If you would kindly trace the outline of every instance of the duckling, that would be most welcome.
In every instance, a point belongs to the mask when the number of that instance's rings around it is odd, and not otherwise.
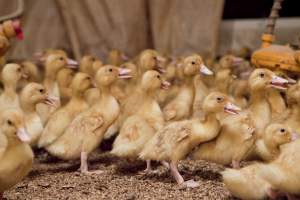
[[[141,52],[137,59],[137,63],[138,69],[139,79],[143,78],[142,77],[142,74],[148,70],[156,70],[161,73],[165,73],[165,69],[159,64],[159,60],[163,59],[160,56],[157,51],[150,49],[148,49]]]
[[[163,108],[163,111],[166,121],[174,120],[173,121],[185,119],[191,115],[192,109],[195,93],[195,89],[193,84],[193,80],[196,75],[200,73],[211,75],[212,73],[203,63],[201,56],[197,55],[193,55],[185,58],[182,66],[178,71],[178,76],[184,81],[180,88],[177,96],[169,103]]]
[[[9,42],[8,38],[2,35],[0,35],[0,70],[2,71],[3,66],[6,64],[6,60],[5,55],[8,50],[10,46],[10,42]]]
[[[92,80],[90,76],[82,72],[78,72],[73,79],[71,85],[72,93],[72,97],[70,101],[64,106],[58,109],[49,119],[43,131],[38,143],[39,148],[43,147],[47,147],[47,146],[52,144],[57,139],[61,136],[72,121],[76,116],[88,108],[89,106],[84,98],[84,92],[92,86]]]
[[[119,66],[125,62],[129,60],[129,58],[122,52],[118,50],[114,49],[109,52],[107,63],[112,65]]]
[[[89,77],[94,77],[95,74],[99,68],[99,67],[103,66],[103,64],[101,60],[97,59],[94,56],[88,55],[85,56],[84,55],[80,61],[79,70],[80,71],[84,73],[86,73],[91,76]],[[96,62],[98,63],[95,63]]]
[[[51,98],[47,93],[43,85],[36,83],[32,82],[32,83],[27,84],[21,92],[20,97],[20,102],[22,111],[26,114],[25,117],[25,126],[30,138],[30,139],[28,143],[33,147],[35,147],[40,136],[43,130],[43,125],[41,120],[37,112],[36,111],[36,104],[40,103],[44,103],[49,105],[53,105],[53,102]]]
[[[2,75],[2,81],[4,85],[4,92],[1,94],[0,99],[0,110],[2,110],[10,107],[19,108],[20,104],[19,103],[19,98],[16,90],[18,82],[21,78],[23,74],[21,66],[17,64],[12,63],[10,64],[6,64],[3,69],[2,72],[1,77]]]
[[[231,165],[235,168],[239,168],[239,162],[245,159],[249,150],[253,145],[255,141],[255,137],[253,137],[253,133],[255,129],[253,123],[251,119],[247,113],[241,113],[238,115],[231,115],[226,117],[222,122],[222,128],[220,132],[218,137],[214,140],[207,143],[202,144],[197,148],[195,150],[192,155],[193,159],[198,159],[210,161],[220,164],[225,165],[233,164]]]
[[[275,123],[268,125],[265,130],[265,132],[262,138],[257,140],[256,143],[256,151],[258,155],[258,157],[264,161],[271,161],[275,159],[280,153],[280,149],[282,145],[288,143],[292,141],[292,139],[296,139],[291,130],[288,126],[282,124]]]
[[[73,78],[75,74],[75,71],[72,69],[68,68],[64,68],[60,70],[57,75],[57,82],[59,90],[61,104],[64,105],[69,101],[72,95],[71,83]]]
[[[37,65],[30,61],[24,61],[19,65],[21,65],[23,72],[23,78],[19,81],[18,86],[19,89],[21,89],[25,87],[28,83],[33,82],[41,82],[41,75],[38,69]]]
[[[87,162],[88,156],[101,142],[104,134],[111,125],[112,125],[119,115],[120,109],[119,105],[115,98],[111,95],[110,90],[111,85],[119,78],[128,78],[128,70],[121,69],[111,65],[107,65],[99,69],[96,75],[95,79],[98,89],[99,87],[101,97],[94,105],[85,111],[78,115],[76,117],[68,127],[62,136],[58,138],[51,144],[46,147],[47,150],[50,154],[65,160],[81,158],[81,165],[80,169],[82,173],[88,174],[95,173],[102,173],[99,171],[89,172]]]
[[[9,189],[15,185],[19,182],[28,174],[32,167],[34,155],[30,147],[27,143],[30,139],[26,131],[23,113],[21,111],[14,109],[7,109],[1,113],[0,126],[0,183],[0,200],[4,192]]]
[[[243,62],[243,59],[236,57],[232,55],[225,55],[220,59],[218,69],[216,73],[215,81],[216,89],[221,92],[228,93],[230,84],[233,80],[232,74],[233,75],[232,71],[234,67],[238,66],[239,64]]]
[[[136,159],[146,143],[154,134],[164,126],[164,121],[163,114],[156,99],[157,97],[157,89],[162,88],[168,89],[169,83],[165,81],[163,81],[161,75],[156,71],[150,70],[145,72],[142,79],[141,85],[137,92],[139,94],[139,98],[143,99],[143,101],[136,113],[128,117],[125,121],[122,126],[119,134],[115,140],[113,146],[111,153],[115,155],[120,157],[131,158]],[[148,161],[147,171],[151,170]]]
[[[251,74],[248,81],[249,86],[250,90],[250,100],[248,110],[253,121],[255,125],[255,132],[259,138],[264,132],[265,127],[271,122],[271,108],[269,103],[267,99],[266,89],[268,89],[271,87],[281,89],[287,88],[288,81],[282,78],[275,75],[275,73],[267,69],[259,68],[261,69],[255,69]]]
[[[73,68],[77,66],[77,62],[66,57],[58,54],[52,54],[46,57],[46,70],[44,82],[43,84],[46,89],[51,96],[57,98],[56,102],[56,106],[54,106],[50,107],[44,104],[38,104],[37,106],[37,110],[41,118],[44,125],[47,121],[50,115],[61,105],[59,89],[56,77],[58,72],[65,67]]]
[[[258,163],[252,164],[239,170],[227,169],[222,173],[224,182],[226,186],[233,195],[240,198],[245,199],[264,199],[265,197],[269,197],[275,200],[277,192],[284,192],[290,194],[299,194],[300,189],[300,185],[299,178],[300,170],[296,167],[300,160],[299,154],[300,146],[300,140],[298,139],[294,141],[286,144],[281,148],[281,152],[277,158],[273,161],[267,164],[262,164]]]
[[[183,184],[188,187],[196,187],[199,185],[192,180],[185,182],[183,178],[178,171],[177,166],[178,161],[184,158],[193,148],[202,143],[210,141],[216,137],[219,134],[221,127],[220,123],[216,117],[216,114],[224,111],[235,115],[240,109],[231,103],[229,101],[227,95],[217,92],[213,92],[206,97],[203,103],[203,112],[205,112],[205,116],[201,119],[197,118],[197,119],[186,120],[170,123],[156,133],[145,146],[140,154],[140,158],[144,160],[153,160],[166,161],[170,162],[170,169],[173,176],[178,184]]]

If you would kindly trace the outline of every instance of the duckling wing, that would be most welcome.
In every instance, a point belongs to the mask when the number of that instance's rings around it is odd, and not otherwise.
[[[82,115],[80,116],[75,118],[70,125],[68,129],[68,131],[70,131],[76,133],[89,133],[93,132],[99,128],[104,124],[104,120],[100,113],[93,113],[91,114]]]
[[[164,110],[163,111],[164,117],[166,121],[172,120],[172,119],[176,117],[176,112],[177,114],[175,106],[166,106]]]
[[[8,142],[6,137],[1,133],[0,134],[0,160],[6,150],[7,146],[8,146]]]
[[[71,122],[70,117],[69,119],[68,114],[69,113],[60,111],[51,116],[51,117],[46,125],[46,126],[39,140],[38,146],[41,148],[47,146],[51,144],[64,133],[65,130]]]

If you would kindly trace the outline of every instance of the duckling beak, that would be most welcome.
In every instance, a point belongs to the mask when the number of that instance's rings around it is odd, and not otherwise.
[[[13,22],[12,20],[12,25],[16,34],[17,39],[22,40],[24,39],[24,35],[21,27],[20,20],[14,20]]]
[[[224,111],[230,114],[238,114],[239,111],[241,111],[241,108],[237,106],[230,102],[228,102],[224,107]]]
[[[121,55],[121,59],[125,61],[128,61],[129,59],[130,58],[126,55],[122,53]]]
[[[23,74],[21,75],[23,79],[28,79],[29,77],[29,75],[25,73],[21,73]]]
[[[289,81],[286,79],[282,78],[278,76],[273,75],[271,81],[270,85],[275,88],[278,89],[287,89],[287,86]]]
[[[243,62],[245,60],[242,58],[238,57],[234,57],[233,60],[232,66],[233,64],[233,66],[237,66]]]
[[[78,62],[74,60],[68,58],[67,61],[67,67],[72,69],[76,69],[78,66]]]
[[[213,75],[213,72],[207,67],[203,64],[201,64],[200,67],[200,73],[207,75]]]
[[[19,139],[23,142],[29,142],[30,141],[30,137],[25,128],[19,128],[17,131],[17,135]]]
[[[58,102],[58,98],[56,97],[47,95],[45,99],[44,103],[50,106],[51,106],[55,107],[56,105],[57,100]]]
[[[133,77],[130,75],[131,70],[129,69],[123,68],[119,68],[119,78],[124,79]]]
[[[293,79],[288,77],[287,80],[288,80],[288,84],[291,85],[298,83],[297,82],[297,81]]]
[[[291,141],[296,141],[294,140],[298,139],[299,135],[295,132],[293,132],[291,137]]]
[[[161,88],[165,90],[169,89],[169,88],[171,85],[171,83],[167,81],[162,81],[161,86]]]

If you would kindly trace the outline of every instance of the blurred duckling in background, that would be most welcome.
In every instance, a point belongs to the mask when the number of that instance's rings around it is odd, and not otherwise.
[[[100,67],[104,65],[103,64],[102,61],[91,55],[84,55],[80,61],[79,70],[80,72],[86,73],[92,77],[94,77],[95,74]],[[97,61],[97,65],[96,63]]]
[[[24,74],[21,80],[19,81],[18,86],[18,90],[23,89],[28,83],[33,82],[41,82],[41,73],[40,73],[38,68],[37,65],[30,61],[25,61],[20,64],[22,68]]]
[[[88,156],[101,142],[106,131],[114,122],[117,118],[120,112],[120,108],[118,102],[112,95],[110,91],[112,85],[116,82],[118,78],[129,78],[129,71],[109,65],[99,68],[95,78],[95,81],[100,91],[100,99],[90,108],[76,116],[75,118],[62,135],[51,144],[46,147],[47,151],[52,155],[60,158],[66,160],[76,159],[81,158],[81,166],[80,168],[81,172],[86,174],[101,173],[101,171],[95,171],[91,172],[89,171],[87,162]]]
[[[170,83],[162,80],[162,76],[156,71],[150,70],[145,72],[142,79],[140,88],[137,89],[138,96],[142,99],[142,103],[136,113],[128,117],[123,124],[120,130],[120,132],[116,139],[115,139],[111,153],[117,156],[127,158],[136,159],[146,143],[151,139],[156,132],[163,128],[164,124],[164,119],[163,114],[161,110],[157,101],[157,93],[160,88],[165,89],[169,88]],[[150,161],[147,161],[147,167],[146,171],[150,172],[151,168]]]
[[[44,87],[45,87],[48,92],[52,97],[57,99],[56,102],[56,106],[54,107],[50,107],[44,104],[38,104],[37,106],[37,110],[42,120],[42,121],[44,125],[47,121],[50,115],[61,105],[60,98],[60,94],[58,85],[57,80],[57,75],[59,71],[65,67],[69,68],[73,68],[72,69],[77,67],[77,62],[70,59],[65,56],[64,56],[57,54],[52,54],[48,56],[47,55],[45,66],[46,73],[45,74],[45,78],[43,82]]]
[[[72,69],[68,68],[64,68],[60,70],[57,75],[57,82],[59,90],[61,104],[64,105],[69,101],[72,95],[72,91],[71,84],[73,78],[75,74],[75,71]]]
[[[88,89],[92,87],[92,80],[90,76],[82,72],[78,72],[73,79],[71,84],[72,96],[69,102],[64,106],[58,109],[49,119],[47,123],[39,140],[38,144],[39,148],[46,147],[54,142],[61,136],[72,121],[75,117],[83,111],[87,109],[89,106],[84,97],[84,92]]]
[[[112,65],[119,66],[125,62],[129,60],[128,56],[127,56],[122,52],[119,50],[114,49],[109,52],[107,63]]]
[[[47,93],[43,85],[36,83],[32,82],[32,83],[27,84],[21,92],[20,96],[20,100],[21,108],[25,115],[25,126],[30,139],[28,143],[33,147],[36,147],[39,138],[44,128],[41,120],[40,117],[36,111],[36,105],[39,103],[44,103],[50,105],[54,105],[53,101],[49,95]]]
[[[185,119],[190,116],[192,112],[192,108],[195,94],[195,90],[193,80],[197,74],[202,73],[207,75],[211,75],[212,73],[203,63],[201,56],[197,55],[193,55],[185,58],[181,66],[178,70],[178,76],[183,82],[180,87],[177,96],[164,107],[163,110],[164,116],[166,121],[175,121]]]
[[[248,152],[253,146],[255,141],[255,137],[253,135],[255,130],[254,125],[251,119],[247,113],[239,113],[241,114],[227,116],[222,122],[222,128],[220,132],[218,137],[214,140],[203,144],[196,148],[192,155],[193,159],[197,159],[211,161],[219,164],[226,165],[231,165],[235,168],[239,168],[240,162],[246,158]]]
[[[24,116],[22,112],[18,110],[14,109],[9,109],[1,112],[0,123],[0,200],[4,192],[12,187],[22,180],[29,172],[32,168],[34,155],[28,143],[30,138],[25,128]]]
[[[10,63],[12,64],[6,64],[3,69],[1,74],[2,78],[2,81],[4,85],[4,90],[0,97],[0,110],[2,110],[13,107],[14,108],[18,108],[20,107],[18,94],[17,93],[17,86],[19,81],[21,80],[23,73],[21,66],[18,64]]]
[[[178,171],[177,166],[178,162],[186,157],[187,154],[191,152],[193,148],[202,143],[210,141],[217,137],[221,129],[221,125],[216,116],[218,112],[228,112],[235,115],[240,109],[231,103],[229,101],[227,95],[217,92],[213,92],[206,97],[203,103],[203,111],[205,114],[202,119],[197,118],[190,120],[186,120],[170,123],[158,131],[146,145],[140,154],[140,158],[144,160],[154,160],[170,162],[170,169],[173,176],[178,184],[182,184],[188,187],[196,187],[200,185],[192,180],[185,182],[183,178]]]

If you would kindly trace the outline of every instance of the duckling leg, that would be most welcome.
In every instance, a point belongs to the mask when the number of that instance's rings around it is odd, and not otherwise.
[[[152,171],[151,162],[151,160],[146,160],[146,165],[147,165],[145,170],[144,171],[144,172],[149,173]]]
[[[165,161],[161,161],[161,164],[168,169],[170,169],[170,167],[169,163]]]
[[[88,153],[86,152],[81,152],[81,164],[80,169],[81,173],[88,175],[98,174],[102,174],[104,172],[100,170],[91,171],[88,171],[88,165],[87,161],[88,157]]]
[[[179,185],[183,185],[188,188],[194,188],[199,186],[199,183],[198,183],[193,180],[184,181],[183,177],[180,174],[177,167],[177,163],[175,162],[171,162],[170,165],[170,169],[173,176],[178,184]]]
[[[235,169],[239,169],[240,167],[240,162],[236,160],[232,160],[232,167]]]

